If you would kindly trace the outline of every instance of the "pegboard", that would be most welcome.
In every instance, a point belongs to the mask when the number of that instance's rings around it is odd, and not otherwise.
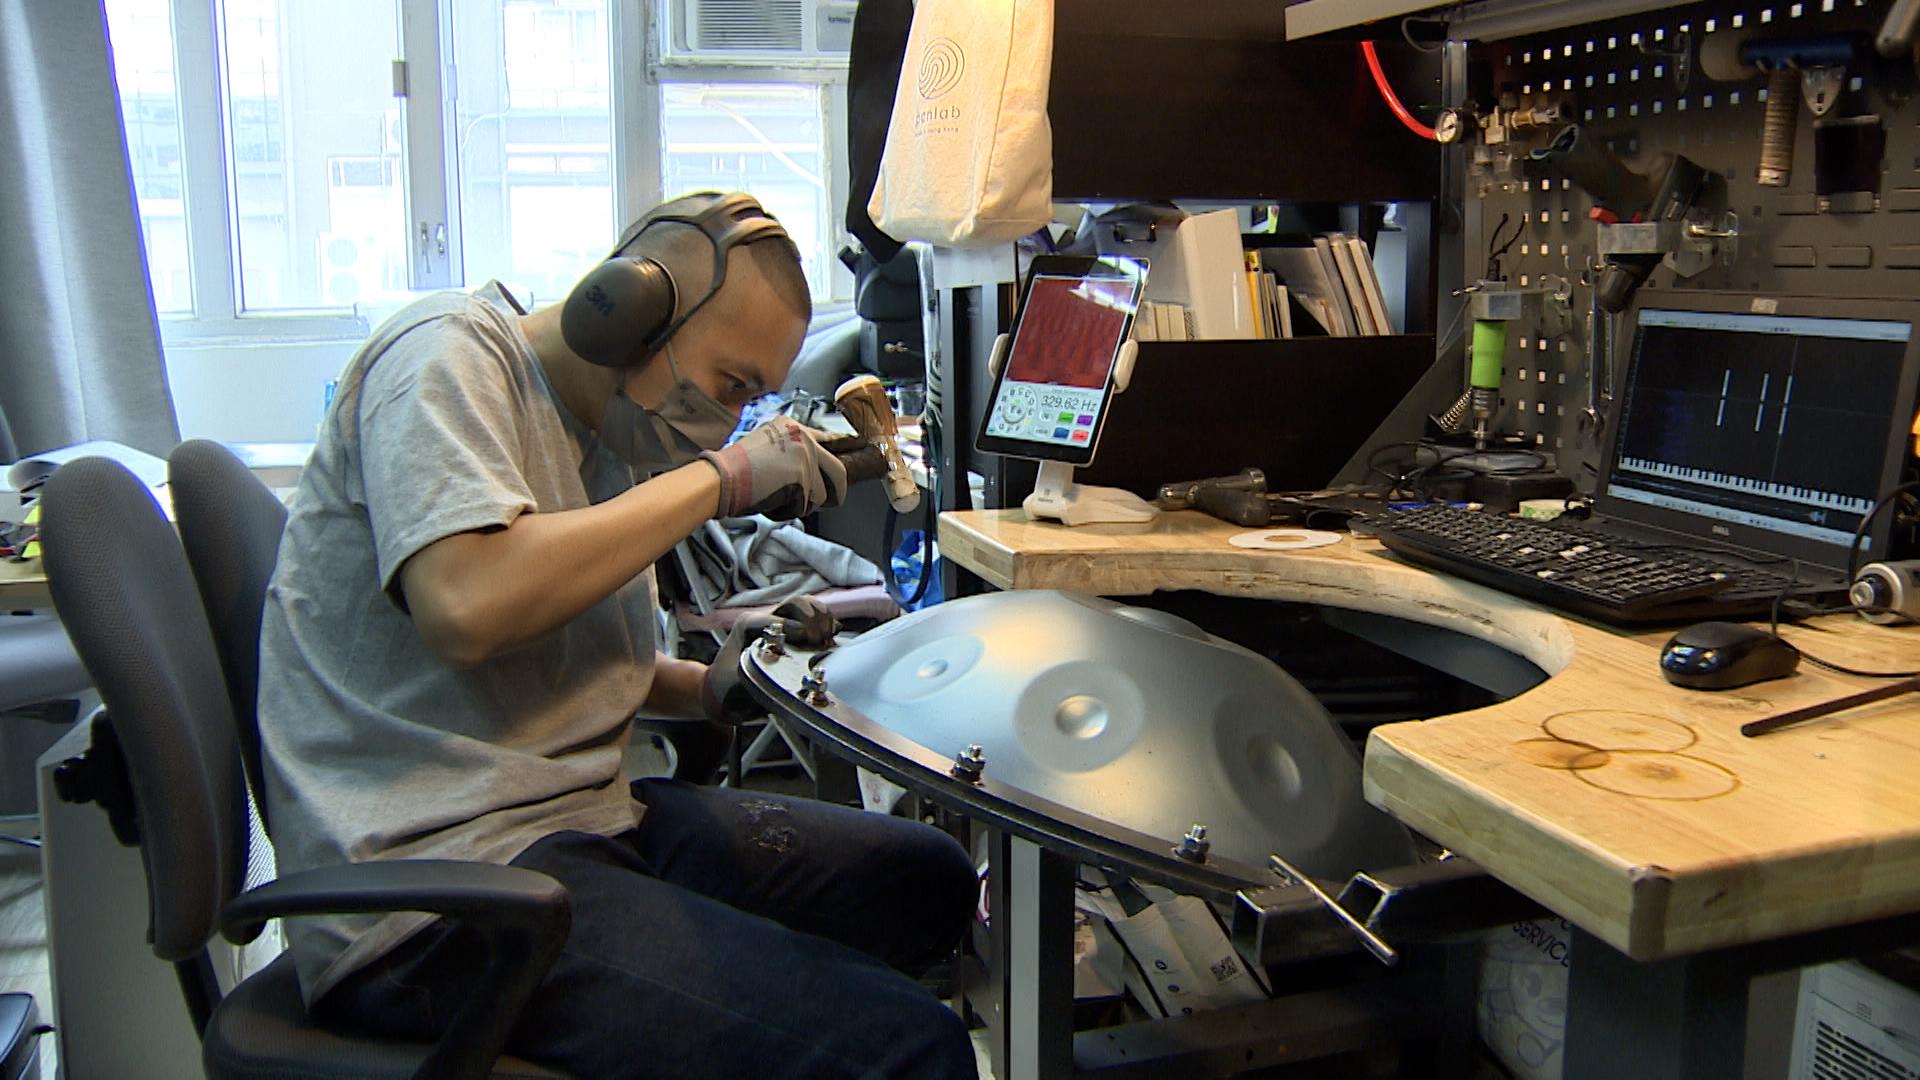
[[[1842,93],[1824,119],[1877,115],[1886,135],[1878,190],[1815,197],[1815,118],[1804,103],[1798,109],[1793,172],[1787,187],[1762,187],[1757,178],[1766,93],[1765,76],[1734,82],[1714,82],[1700,71],[1698,52],[1709,34],[1746,29],[1768,37],[1877,30],[1889,4],[1844,0],[1796,3],[1699,3],[1474,48],[1478,92],[1525,105],[1566,98],[1585,136],[1603,143],[1631,168],[1644,173],[1661,153],[1677,153],[1726,178],[1728,206],[1738,217],[1737,251],[1730,262],[1681,280],[1664,265],[1652,273],[1648,287],[1719,290],[1784,295],[1871,297],[1920,297],[1920,113],[1913,61],[1863,63],[1849,69]],[[1467,235],[1467,281],[1484,277],[1494,232],[1506,217],[1503,245],[1520,219],[1526,230],[1498,261],[1507,280],[1528,287],[1553,274],[1573,282],[1571,331],[1557,337],[1538,323],[1511,325],[1498,430],[1558,455],[1562,470],[1590,491],[1610,427],[1597,432],[1581,418],[1589,397],[1585,328],[1591,290],[1579,282],[1597,248],[1591,196],[1560,175],[1530,162],[1523,180],[1479,194],[1469,184],[1464,198],[1479,199],[1478,241]],[[1619,380],[1630,343],[1626,318],[1619,317],[1608,369]],[[1528,147],[1544,147],[1557,125],[1530,130],[1523,140]]]

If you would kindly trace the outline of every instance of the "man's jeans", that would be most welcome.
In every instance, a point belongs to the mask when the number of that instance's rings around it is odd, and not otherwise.
[[[569,940],[507,1041],[509,1053],[587,1078],[975,1077],[971,1044],[960,1018],[909,976],[948,956],[964,932],[975,906],[976,886],[971,860],[953,839],[917,822],[805,800],[650,780],[633,785],[647,808],[639,829],[609,838],[574,832],[547,836],[512,862],[557,878],[570,892],[573,919]],[[331,990],[317,1006],[322,1019],[389,1036],[424,1041],[436,1037],[480,974],[479,952],[470,933],[437,922]]]

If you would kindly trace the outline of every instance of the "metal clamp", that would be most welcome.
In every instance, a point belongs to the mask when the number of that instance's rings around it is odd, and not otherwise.
[[[1277,853],[1269,856],[1269,869],[1290,884],[1304,887],[1357,937],[1363,946],[1386,966],[1396,966],[1400,957],[1397,951],[1326,892],[1308,875],[1293,866]]]
[[[1739,223],[1737,215],[1730,211],[1724,211],[1709,217],[1701,213],[1691,214],[1685,221],[1627,222],[1599,225],[1598,230],[1598,250],[1607,259],[1660,254],[1667,266],[1679,277],[1692,277],[1719,263],[1729,266],[1737,253]]]

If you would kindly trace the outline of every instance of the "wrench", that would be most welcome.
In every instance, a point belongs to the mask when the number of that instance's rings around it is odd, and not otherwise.
[[[1581,430],[1591,430],[1596,442],[1605,422],[1605,414],[1600,408],[1602,400],[1601,381],[1599,375],[1599,358],[1608,350],[1608,315],[1600,308],[1598,282],[1590,274],[1582,276],[1590,278],[1590,305],[1587,321],[1587,372],[1587,404],[1579,416],[1578,425]]]
[[[1613,369],[1612,354],[1618,322],[1618,313],[1606,312],[1602,311],[1601,316],[1603,324],[1602,342],[1600,352],[1600,398],[1603,403],[1611,403],[1614,398],[1612,387],[1612,373]]]

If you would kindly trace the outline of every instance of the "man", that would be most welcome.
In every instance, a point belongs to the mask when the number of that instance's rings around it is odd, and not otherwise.
[[[510,1052],[583,1076],[974,1076],[972,1052],[960,1020],[901,971],[928,966],[954,947],[973,909],[970,860],[951,838],[913,822],[809,802],[620,776],[632,713],[696,717],[724,694],[730,673],[655,653],[653,563],[709,517],[761,510],[792,517],[838,500],[847,482],[843,465],[789,420],[767,424],[723,449],[746,401],[781,384],[804,336],[811,304],[795,248],[751,197],[703,195],[666,204],[635,226],[565,304],[523,314],[497,285],[420,300],[382,326],[349,364],[292,508],[264,615],[259,710],[273,838],[283,871],[372,859],[445,858],[511,863],[550,874],[570,890],[570,940],[507,1043]],[[288,928],[306,1000],[318,1016],[401,1038],[433,1039],[476,979],[478,954],[467,933],[424,915],[293,919]]]

